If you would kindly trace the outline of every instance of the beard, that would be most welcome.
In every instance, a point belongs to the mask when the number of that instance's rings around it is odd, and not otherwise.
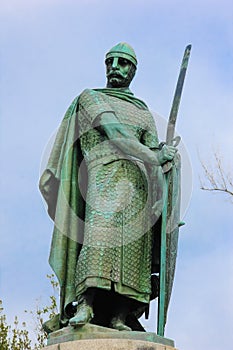
[[[134,76],[136,71],[136,67],[132,64],[126,77],[122,76],[121,72],[111,71],[107,74],[107,87],[114,88],[128,88]]]
[[[129,83],[127,78],[123,77],[119,74],[117,74],[113,73],[115,74],[110,74],[107,78],[108,87],[109,86],[116,88],[125,87],[129,86]]]

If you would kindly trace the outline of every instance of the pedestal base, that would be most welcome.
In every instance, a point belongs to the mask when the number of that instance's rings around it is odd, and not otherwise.
[[[44,348],[44,350],[178,350],[173,347],[166,345],[158,344],[146,341],[137,340],[123,339],[91,339],[87,340],[83,340],[71,341],[59,344],[51,345]]]
[[[86,326],[74,328],[69,326],[49,334],[48,339],[48,346],[43,349],[45,350],[175,350],[173,340],[159,336],[154,333],[150,332],[126,331],[120,331],[87,323]]]

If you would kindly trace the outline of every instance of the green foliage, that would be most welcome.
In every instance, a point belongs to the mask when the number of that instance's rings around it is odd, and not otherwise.
[[[6,320],[6,316],[3,313],[4,310],[2,306],[2,302],[0,299],[0,343],[2,350],[9,349],[9,345],[8,336],[9,328],[10,328],[7,324]]]
[[[0,299],[0,350],[38,350],[42,348],[46,345],[46,341],[47,335],[42,328],[42,326],[45,320],[53,318],[57,313],[57,303],[58,287],[58,283],[55,279],[55,275],[47,275],[47,276],[53,289],[53,293],[50,297],[49,305],[41,307],[37,301],[37,305],[35,310],[29,311],[25,310],[25,312],[30,314],[35,326],[34,329],[36,340],[33,341],[31,338],[25,322],[19,323],[18,317],[16,315],[14,319],[13,325],[8,324],[6,315],[5,314],[2,301]]]
[[[2,301],[0,299],[0,349],[3,350],[20,350],[33,349],[31,346],[31,341],[29,338],[29,333],[27,329],[26,328],[26,324],[24,321],[19,328],[19,322],[17,316],[15,316],[13,324],[13,326],[7,324],[7,321],[6,316],[4,313],[4,309],[2,305]],[[35,350],[38,348],[34,348]]]

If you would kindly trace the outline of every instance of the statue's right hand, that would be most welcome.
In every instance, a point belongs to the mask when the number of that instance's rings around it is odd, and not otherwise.
[[[161,165],[167,162],[168,161],[172,161],[177,151],[177,148],[173,146],[170,146],[164,145],[160,151],[158,157],[160,165]]]

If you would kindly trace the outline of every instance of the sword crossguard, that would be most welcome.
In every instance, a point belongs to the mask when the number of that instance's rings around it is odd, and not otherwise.
[[[177,147],[179,144],[181,140],[181,137],[179,136],[177,136],[171,140],[173,141],[171,142],[173,147]]]

